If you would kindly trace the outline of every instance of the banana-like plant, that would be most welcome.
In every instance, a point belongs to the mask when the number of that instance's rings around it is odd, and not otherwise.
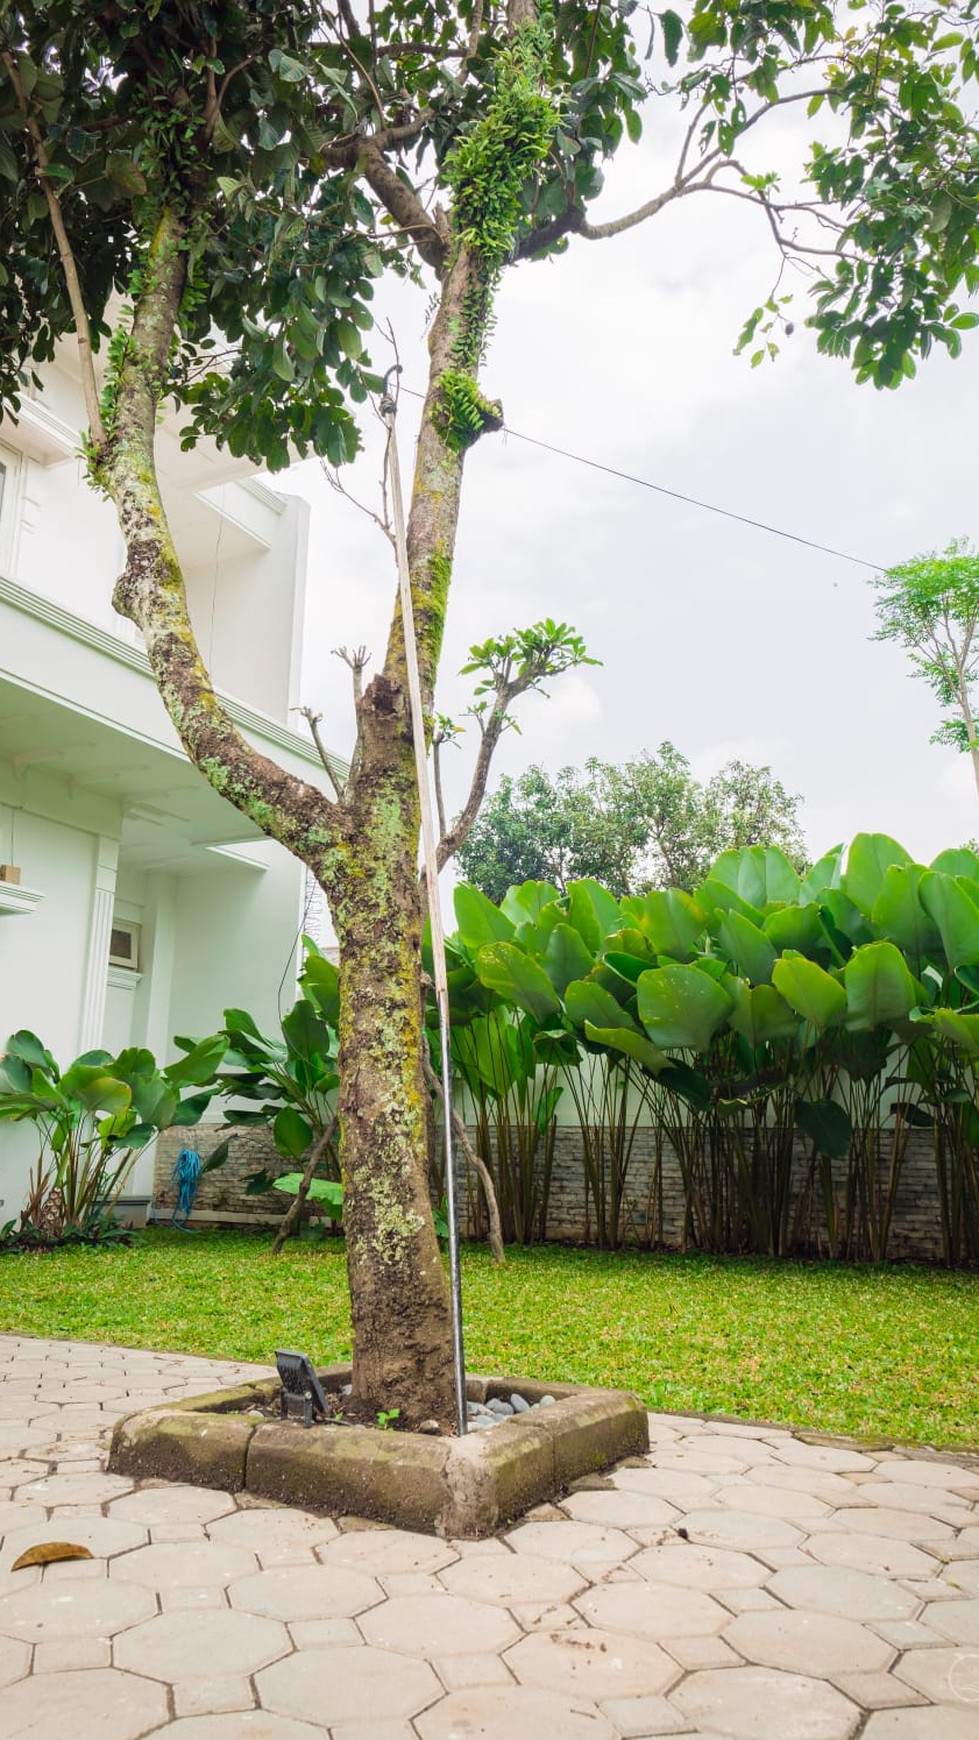
[[[89,1050],[62,1072],[51,1054],[34,1033],[23,1029],[9,1038],[0,1061],[0,1122],[32,1123],[40,1146],[20,1224],[9,1222],[2,1232],[6,1244],[54,1243],[67,1238],[92,1241],[110,1233],[113,1208],[123,1191],[137,1153],[163,1129],[196,1125],[216,1090],[216,1074],[228,1045],[219,1035],[188,1048],[179,1060],[161,1069],[148,1049],[129,1047],[114,1057],[106,1050]]]
[[[639,1118],[665,1129],[679,1162],[685,1191],[687,1240],[707,1248],[781,1252],[813,1242],[817,1206],[830,1255],[883,1258],[887,1252],[910,1128],[932,1126],[946,1261],[973,1259],[979,1252],[979,1118],[974,1080],[979,1047],[979,857],[968,849],[946,852],[925,868],[886,834],[864,834],[824,855],[803,877],[776,847],[724,852],[693,896],[675,888],[618,901],[593,882],[572,883],[563,897],[545,883],[512,888],[499,908],[469,887],[456,890],[454,1041],[467,1083],[480,1076],[479,1049],[492,1019],[499,1058],[519,1055],[525,1093],[532,1054],[542,1070],[556,1069],[581,1124],[587,1202],[599,1243],[614,1245],[623,1237],[627,1204],[625,1181]],[[801,1191],[793,1177],[798,1139],[808,1155]],[[481,1091],[505,1099],[484,1060]]]

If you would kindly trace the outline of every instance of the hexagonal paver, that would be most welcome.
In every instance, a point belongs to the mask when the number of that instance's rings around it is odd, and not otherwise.
[[[764,1477],[768,1472],[766,1468],[754,1470],[755,1479],[736,1479],[716,1493],[715,1502],[724,1507],[749,1513],[756,1516],[800,1520],[807,1523],[810,1518],[827,1516],[830,1507],[810,1491],[798,1488],[785,1490],[770,1486]]]
[[[179,1719],[168,1725],[165,1731],[168,1740],[313,1740],[316,1736],[321,1740],[324,1731],[320,1725],[313,1726],[307,1723],[275,1715],[266,1711],[253,1709],[226,1714],[210,1714]]]
[[[836,1520],[842,1528],[887,1537],[910,1543],[938,1541],[950,1538],[953,1531],[950,1525],[930,1515],[889,1506],[872,1504],[866,1508],[841,1507],[836,1513]]]
[[[61,1734],[68,1725],[77,1735],[98,1735],[100,1740],[134,1740],[167,1721],[167,1699],[164,1687],[146,1679],[107,1668],[36,1675],[3,1691],[3,1740],[40,1740],[41,1736]]]
[[[917,1598],[893,1580],[846,1568],[815,1565],[810,1567],[794,1567],[778,1571],[769,1579],[768,1589],[789,1607],[797,1607],[857,1620],[900,1620],[913,1618],[920,1604]]]
[[[450,1593],[473,1596],[478,1602],[507,1606],[529,1602],[556,1603],[569,1601],[586,1587],[586,1579],[571,1566],[556,1560],[531,1559],[528,1555],[506,1553],[499,1556],[477,1556],[460,1561],[442,1571],[439,1580]]]
[[[968,1560],[958,1560],[947,1566],[942,1575],[942,1581],[948,1583],[952,1588],[979,1595],[979,1558]]]
[[[858,1490],[860,1505],[877,1505],[924,1514],[929,1514],[948,1521],[954,1526],[967,1526],[973,1519],[974,1511],[970,1500],[944,1488],[892,1480],[879,1480],[875,1478],[861,1484]]]
[[[979,1650],[979,1599],[952,1602],[930,1603],[922,1617],[927,1625],[954,1642]]]
[[[654,1641],[579,1625],[527,1636],[506,1653],[505,1662],[521,1684],[580,1698],[596,1700],[617,1696],[648,1695],[664,1692],[681,1676],[678,1666]]]
[[[877,1465],[873,1457],[862,1452],[834,1445],[810,1444],[797,1439],[786,1439],[779,1443],[778,1460],[785,1464],[820,1469],[836,1473],[873,1472]]]
[[[629,1561],[630,1568],[649,1580],[702,1590],[706,1592],[759,1587],[770,1574],[768,1568],[747,1553],[719,1547],[700,1546],[680,1541],[668,1541],[644,1550]]]
[[[223,1609],[191,1609],[165,1613],[134,1627],[118,1640],[114,1654],[115,1665],[167,1682],[207,1676],[218,1662],[222,1673],[249,1675],[287,1653],[292,1648],[286,1628],[276,1621]],[[134,1589],[129,1585],[124,1592],[132,1597]]]
[[[932,1647],[908,1650],[901,1658],[894,1670],[896,1676],[933,1702],[968,1705],[973,1708],[973,1718],[979,1707],[979,1652],[954,1648]]]
[[[121,1588],[103,1580],[45,1581],[20,1593],[0,1598],[0,1633],[32,1643],[84,1636],[108,1637],[146,1619],[156,1611],[156,1603],[149,1591]]]
[[[676,1523],[680,1514],[679,1508],[654,1495],[627,1490],[593,1491],[585,1490],[572,1493],[563,1503],[563,1509],[576,1520],[629,1530],[635,1528],[663,1528]]]
[[[900,1709],[874,1713],[863,1732],[864,1740],[975,1740],[977,1718],[975,1708],[926,1708]]]
[[[338,1531],[333,1520],[303,1511],[278,1506],[241,1508],[210,1523],[207,1532],[210,1540],[240,1547],[254,1553],[263,1568],[280,1564],[311,1562],[314,1549],[336,1539]]]
[[[160,1543],[143,1547],[114,1560],[110,1567],[110,1579],[139,1584],[156,1592],[205,1586],[224,1587],[235,1579],[257,1571],[257,1562],[253,1554],[233,1546],[201,1540],[176,1543]]]
[[[613,1471],[611,1478],[617,1490],[626,1490],[664,1499],[679,1509],[685,1510],[702,1503],[711,1502],[716,1488],[717,1481],[701,1474],[657,1467],[643,1468],[624,1467]]]
[[[359,1627],[368,1644],[431,1658],[471,1653],[477,1648],[485,1652],[500,1652],[521,1635],[510,1616],[497,1606],[485,1605],[462,1596],[442,1593],[435,1595],[393,1598],[362,1617]]]
[[[862,1716],[860,1710],[831,1686],[802,1674],[780,1672],[758,1666],[704,1671],[690,1675],[671,1695],[671,1702],[705,1734],[729,1736],[734,1740],[826,1740],[849,1740]]]
[[[9,1686],[26,1675],[31,1665],[31,1651],[29,1643],[6,1637],[0,1637],[0,1688]]]
[[[476,1689],[453,1693],[416,1720],[415,1725],[422,1740],[461,1740],[461,1736],[478,1736],[480,1740],[541,1740],[545,1737],[558,1737],[562,1740],[616,1740],[617,1731],[605,1717],[587,1705],[548,1692],[510,1686],[504,1695],[497,1689]]]
[[[453,1547],[438,1539],[413,1532],[390,1528],[375,1528],[344,1533],[316,1553],[323,1563],[341,1564],[378,1576],[415,1572],[435,1573],[456,1561],[458,1555]]]
[[[594,1626],[660,1641],[672,1638],[687,1638],[708,1636],[720,1632],[730,1620],[730,1614],[706,1594],[665,1584],[658,1586],[644,1581],[606,1585],[591,1590],[577,1599],[574,1604],[585,1619]]]
[[[761,1551],[766,1549],[798,1546],[803,1537],[801,1530],[781,1518],[761,1516],[737,1508],[721,1510],[699,1510],[688,1513],[683,1520],[688,1536],[704,1544],[728,1547],[736,1550]]]
[[[352,1616],[363,1612],[383,1600],[383,1592],[373,1578],[341,1566],[316,1564],[309,1566],[272,1568],[244,1578],[230,1586],[229,1597],[232,1607],[250,1613],[292,1622]]]
[[[806,1549],[812,1557],[825,1564],[852,1568],[874,1574],[911,1577],[932,1577],[937,1568],[935,1559],[919,1548],[907,1542],[876,1535],[851,1535],[841,1531],[821,1533],[809,1541]]]
[[[638,1543],[620,1530],[577,1521],[557,1521],[544,1523],[526,1523],[513,1530],[506,1538],[515,1551],[583,1566],[606,1565],[623,1563],[638,1551]]]
[[[742,1614],[732,1621],[724,1634],[726,1640],[744,1659],[770,1667],[825,1677],[838,1673],[881,1671],[889,1665],[895,1652],[883,1639],[855,1621],[809,1610],[772,1610]]]
[[[304,1651],[265,1670],[257,1676],[256,1683],[261,1706],[276,1713],[319,1724],[320,1728],[343,1721],[374,1723],[399,1717],[408,1718],[429,1706],[442,1690],[429,1664],[401,1655],[390,1655],[366,1645]]]
[[[0,1549],[0,1574],[7,1572],[16,1559],[30,1547],[48,1542],[68,1540],[75,1544],[87,1547],[96,1559],[104,1560],[145,1545],[148,1531],[131,1523],[118,1522],[98,1516],[73,1519],[69,1526],[63,1521],[48,1521],[40,1517],[32,1523],[28,1514],[22,1514],[21,1525],[5,1534]]]
[[[882,1479],[950,1489],[961,1489],[965,1492],[970,1492],[979,1498],[979,1472],[953,1463],[907,1458],[897,1458],[892,1461],[882,1460],[877,1467],[877,1476]]]
[[[101,1473],[67,1473],[47,1476],[22,1488],[21,1495],[24,1499],[37,1501],[48,1507],[67,1505],[102,1505],[132,1492],[134,1483],[128,1478]]]
[[[159,1524],[182,1523],[207,1524],[235,1509],[234,1499],[228,1494],[207,1489],[175,1484],[158,1487],[145,1486],[112,1503],[108,1513],[115,1519],[129,1520],[151,1527]]]

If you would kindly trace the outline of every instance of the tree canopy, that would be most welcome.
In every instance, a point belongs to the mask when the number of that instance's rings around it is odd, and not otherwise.
[[[914,673],[925,680],[947,715],[931,739],[970,755],[976,782],[979,791],[979,738],[975,716],[975,693],[979,675],[979,555],[966,539],[955,539],[942,552],[934,551],[895,566],[875,581],[878,630],[874,638],[899,644],[908,654]]]
[[[704,784],[694,779],[687,759],[667,740],[654,755],[647,753],[618,767],[592,758],[582,770],[566,766],[553,777],[537,765],[515,779],[505,776],[487,801],[458,857],[463,874],[488,897],[500,903],[509,887],[530,879],[551,883],[563,891],[572,880],[592,878],[620,897],[671,886],[692,890],[705,878],[712,863],[724,851],[757,845],[779,847],[799,870],[805,866],[806,850],[797,819],[798,797],[790,795],[770,769],[732,760]]]

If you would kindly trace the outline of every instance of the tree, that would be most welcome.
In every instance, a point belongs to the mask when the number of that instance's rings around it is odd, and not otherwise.
[[[979,556],[966,539],[953,540],[943,552],[930,552],[893,568],[873,582],[877,593],[875,604],[879,627],[874,639],[894,642],[908,652],[913,671],[927,682],[941,706],[952,710],[930,739],[969,754],[979,795],[979,733],[975,717],[974,692],[979,673]]]
[[[458,856],[465,877],[498,904],[509,886],[530,879],[548,881],[563,891],[570,880],[591,876],[619,897],[669,885],[692,891],[722,851],[756,844],[779,846],[799,869],[805,865],[805,848],[795,816],[799,799],[789,795],[768,767],[756,768],[737,760],[726,765],[704,785],[693,779],[687,759],[669,742],[663,742],[655,756],[647,754],[618,767],[591,758],[582,771],[566,766],[553,779],[537,765],[515,780],[505,776],[487,802]]]
[[[467,450],[503,417],[479,383],[500,275],[511,266],[644,223],[673,201],[709,191],[756,206],[772,231],[778,263],[807,258],[823,267],[812,322],[824,351],[851,357],[860,378],[892,386],[936,340],[954,352],[973,316],[958,313],[955,292],[976,286],[976,135],[959,93],[977,71],[970,34],[948,32],[945,0],[892,1],[882,14],[850,0],[695,0],[684,22],[674,11],[645,15],[658,58],[651,77],[640,58],[629,0],[608,7],[577,0],[336,0],[0,0],[0,401],[15,412],[25,381],[67,333],[76,336],[89,421],[90,476],[115,504],[128,556],[115,590],[115,607],[139,626],[161,695],[189,756],[219,792],[308,865],[326,892],[341,945],[340,1106],[356,1393],[365,1403],[400,1404],[403,1421],[453,1417],[448,1300],[427,1198],[417,859],[418,805],[407,711],[404,635],[396,607],[382,667],[357,694],[357,741],[349,781],[331,798],[255,751],[221,707],[198,648],[156,478],[153,433],[166,398],[186,409],[188,444],[206,431],[273,470],[310,449],[339,464],[357,448],[355,409],[378,384],[365,353],[373,281],[384,272],[419,273],[434,283],[429,372],[411,498],[407,541],[424,705],[432,710]],[[606,160],[626,134],[637,139],[652,94],[679,107],[686,128],[672,176],[642,207],[608,223],[589,219]],[[753,149],[771,119],[801,103],[826,112],[830,143],[812,146],[801,186],[782,187]],[[752,339],[774,348],[786,308],[773,294],[748,323]],[[101,380],[93,353],[108,340]]]

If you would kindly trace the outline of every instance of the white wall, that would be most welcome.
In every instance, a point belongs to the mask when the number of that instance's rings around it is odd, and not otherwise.
[[[171,1032],[200,1038],[220,1028],[225,1007],[244,1007],[265,1031],[274,1031],[278,1024],[280,1000],[283,1013],[295,1000],[295,965],[299,923],[299,865],[281,848],[271,843],[261,849],[269,867],[263,872],[237,868],[180,878],[177,884],[173,992],[170,1008]]]

